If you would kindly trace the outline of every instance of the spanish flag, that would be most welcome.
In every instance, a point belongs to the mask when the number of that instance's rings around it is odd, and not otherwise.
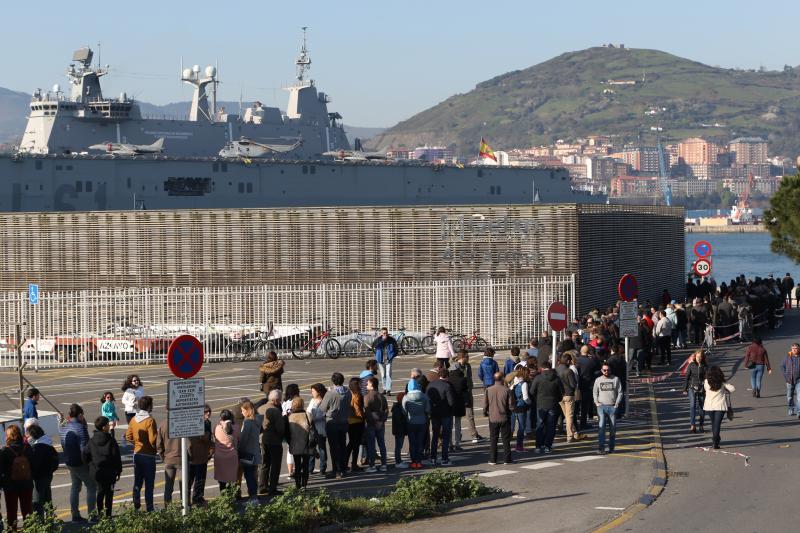
[[[483,138],[481,138],[479,150],[479,157],[491,159],[497,163],[497,159],[491,147],[487,144]]]

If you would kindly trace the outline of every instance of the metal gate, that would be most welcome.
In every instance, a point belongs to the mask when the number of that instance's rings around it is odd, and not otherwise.
[[[428,334],[432,327],[442,325],[467,335],[477,329],[489,343],[499,347],[527,343],[528,339],[546,328],[545,312],[550,303],[560,299],[575,314],[575,275],[509,279],[486,279],[413,282],[234,287],[176,288],[143,288],[65,292],[41,292],[38,305],[30,304],[27,293],[0,293],[0,368],[16,367],[15,326],[22,323],[23,357],[28,365],[38,368],[119,364],[146,364],[163,361],[170,341],[181,333],[193,334],[205,343],[207,360],[223,360],[225,346],[233,339],[267,332],[271,325],[278,334],[277,347],[286,350],[290,339],[330,326],[335,336],[346,337],[354,331],[371,331],[376,327],[405,328],[407,333],[419,336]]]

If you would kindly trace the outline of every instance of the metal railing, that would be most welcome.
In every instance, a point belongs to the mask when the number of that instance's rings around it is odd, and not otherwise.
[[[293,343],[330,325],[337,336],[384,326],[394,329],[403,327],[411,334],[427,334],[433,326],[443,325],[459,332],[467,332],[477,329],[490,344],[500,347],[526,343],[530,337],[547,328],[545,314],[550,303],[560,299],[575,316],[574,276],[546,276],[531,278],[270,286],[179,288],[141,288],[63,292],[41,292],[39,304],[30,304],[27,293],[0,293],[0,368],[16,367],[14,325],[23,322],[23,356],[29,367],[38,368],[119,364],[147,364],[163,361],[170,341],[182,333],[194,334],[206,345],[206,360],[225,360],[225,347],[233,340],[262,337],[272,329],[272,340],[279,351],[289,351]]]

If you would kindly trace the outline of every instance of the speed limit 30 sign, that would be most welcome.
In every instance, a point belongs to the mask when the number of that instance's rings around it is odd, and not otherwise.
[[[704,258],[700,258],[694,262],[693,270],[696,274],[701,277],[705,277],[711,273],[711,260]]]

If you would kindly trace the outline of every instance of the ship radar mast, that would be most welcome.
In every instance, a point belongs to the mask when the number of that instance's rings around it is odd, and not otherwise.
[[[210,122],[214,122],[216,113],[216,103],[217,87],[219,82],[217,76],[217,67],[209,65],[202,70],[199,65],[195,65],[191,68],[181,68],[181,80],[194,88],[192,101],[189,114],[189,121],[197,121],[202,117]],[[211,102],[209,106],[207,86],[211,85]]]
[[[310,68],[311,63],[311,59],[308,54],[307,45],[307,27],[302,27],[303,35],[302,44],[300,54],[295,61],[297,76],[296,74],[297,79],[301,84],[305,82],[306,71]]]

